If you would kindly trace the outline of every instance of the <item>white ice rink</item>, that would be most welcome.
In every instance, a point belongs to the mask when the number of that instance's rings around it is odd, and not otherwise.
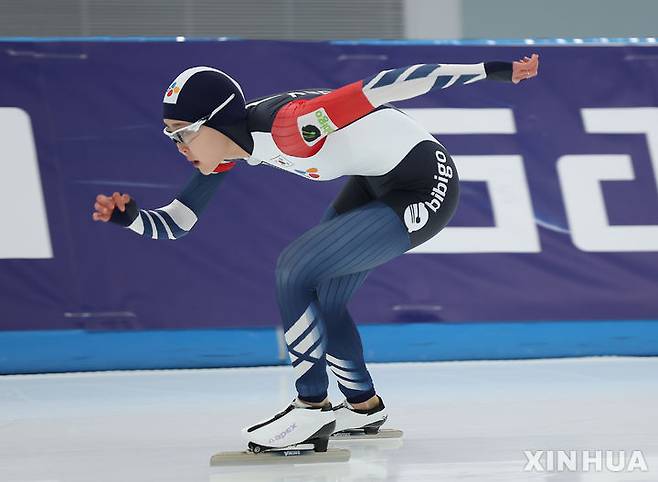
[[[391,413],[387,426],[405,430],[403,442],[377,441],[335,442],[353,451],[349,463],[241,468],[209,468],[209,457],[216,452],[243,449],[239,434],[241,427],[272,415],[293,399],[291,367],[15,376],[0,377],[0,482],[124,482],[293,481],[297,482],[370,481],[506,481],[595,482],[658,481],[658,358],[592,358],[530,361],[411,363],[370,365],[374,380]],[[616,472],[576,471],[524,472],[528,460],[523,450],[604,451],[641,451],[650,471]],[[341,401],[333,386],[334,401]]]

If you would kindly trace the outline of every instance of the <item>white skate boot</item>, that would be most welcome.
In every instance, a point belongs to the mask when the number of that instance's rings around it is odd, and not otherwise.
[[[255,453],[276,449],[281,449],[301,445],[312,445],[315,452],[326,452],[329,438],[334,431],[336,420],[331,404],[321,407],[313,407],[295,399],[288,407],[273,417],[249,427],[245,427],[242,431],[242,436],[248,444],[249,450]]]
[[[295,399],[286,409],[269,419],[242,430],[242,436],[247,441],[249,450],[240,452],[220,452],[211,457],[210,466],[281,464],[301,464],[312,463],[345,462],[350,459],[350,451],[345,449],[327,448],[329,438],[335,427],[335,417],[331,404],[321,407],[312,407]]]
[[[386,421],[388,417],[387,411],[382,399],[378,395],[379,403],[378,407],[368,410],[359,410],[354,408],[349,402],[345,401],[333,409],[336,417],[336,425],[331,439],[360,439],[383,438],[398,438],[402,436],[402,432],[398,430],[381,430],[380,428]]]
[[[388,415],[382,399],[379,397],[379,405],[373,409],[367,410],[359,410],[354,408],[350,403],[345,400],[339,405],[333,408],[336,419],[335,433],[346,431],[362,431],[368,434],[373,434],[378,432],[380,427],[387,419]]]

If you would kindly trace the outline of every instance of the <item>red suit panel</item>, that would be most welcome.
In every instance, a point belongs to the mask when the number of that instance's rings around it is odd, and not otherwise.
[[[292,156],[306,158],[314,155],[321,149],[325,141],[326,132],[319,135],[318,140],[313,145],[309,145],[302,136],[301,128],[298,124],[298,118],[307,114],[313,113],[323,109],[330,121],[339,129],[346,126],[371,112],[374,108],[363,93],[363,82],[360,81],[347,85],[327,94],[319,96],[310,100],[298,100],[290,102],[278,111],[273,124],[271,133],[274,141],[279,149],[284,153]]]

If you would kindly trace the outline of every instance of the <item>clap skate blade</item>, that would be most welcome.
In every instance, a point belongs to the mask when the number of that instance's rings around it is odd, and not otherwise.
[[[402,430],[392,429],[380,429],[385,420],[371,424],[359,429],[349,429],[332,434],[331,440],[369,440],[384,439],[401,438],[403,434]]]
[[[309,442],[286,448],[269,448],[254,444],[249,444],[249,450],[238,452],[226,452],[213,455],[210,461],[210,466],[253,465],[288,464],[330,463],[350,461],[350,450],[342,449],[327,448],[328,439],[323,442]],[[324,450],[316,450],[321,448],[324,444]]]
[[[328,449],[329,435],[336,423],[332,422],[323,428],[306,441],[296,445],[283,448],[269,447],[249,442],[247,451],[218,453],[211,457],[210,466],[239,465],[294,464],[340,462],[347,462],[350,458],[350,451],[345,449]]]

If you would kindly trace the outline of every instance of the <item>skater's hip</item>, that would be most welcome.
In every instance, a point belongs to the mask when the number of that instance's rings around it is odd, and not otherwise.
[[[459,180],[457,170],[451,156],[444,146],[437,142],[423,141],[415,146],[398,166],[385,176],[364,177],[361,181],[374,199],[384,202],[396,212],[407,228],[410,238],[410,249],[420,245],[434,236],[444,228],[453,216],[459,201]]]

